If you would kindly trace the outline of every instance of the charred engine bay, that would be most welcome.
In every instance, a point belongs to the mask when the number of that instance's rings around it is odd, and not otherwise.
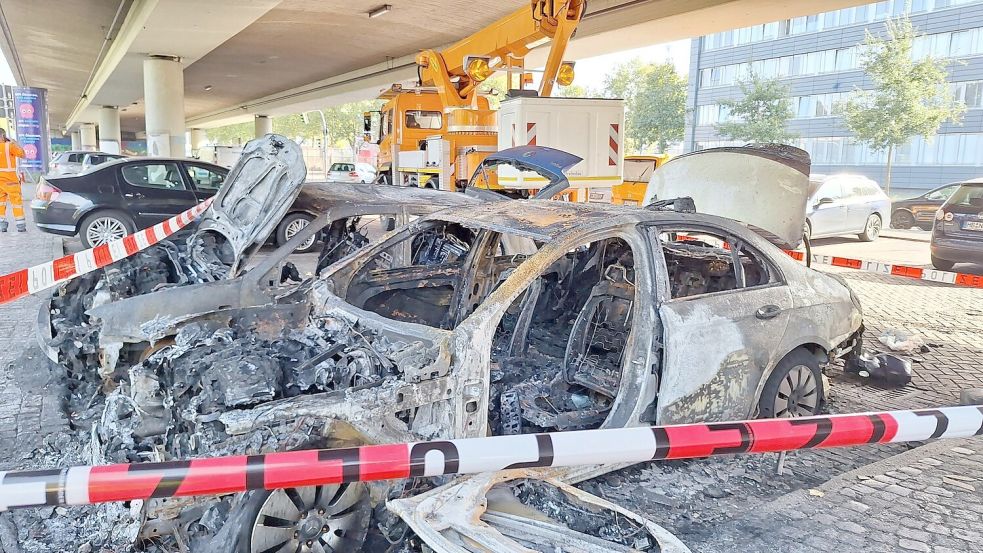
[[[194,271],[185,247],[165,242],[106,270],[70,283],[52,302],[52,323],[61,359],[65,360],[73,392],[66,406],[79,433],[90,440],[83,446],[94,463],[158,461],[331,446],[323,417],[280,417],[244,432],[228,433],[219,418],[224,414],[253,409],[299,396],[372,387],[435,363],[436,347],[383,335],[349,318],[313,315],[300,324],[286,325],[272,313],[254,313],[224,321],[187,323],[173,339],[154,344],[140,361],[119,364],[110,393],[92,367],[98,366],[98,329],[85,319],[85,308],[163,288],[223,278],[222,272]],[[620,367],[631,324],[635,277],[630,247],[619,239],[592,243],[561,258],[508,310],[495,335],[488,420],[495,435],[598,427],[605,419],[619,387]],[[151,551],[226,550],[223,539],[242,547],[241,529],[251,526],[273,496],[250,494],[205,500],[152,499],[141,506],[129,532],[112,549],[135,542],[138,549]],[[515,497],[550,524],[640,551],[658,551],[658,544],[628,520],[565,500],[550,486],[533,482],[512,487]],[[365,516],[364,551],[429,551],[403,521],[385,509],[385,498],[398,499],[432,488],[444,480],[431,479],[373,488],[374,508],[370,510],[361,499],[342,514]],[[471,245],[458,235],[427,236],[413,247],[420,266],[444,266],[466,256]],[[404,303],[379,302],[372,310],[391,319],[411,318]],[[493,289],[505,276],[492,270],[482,288]],[[108,512],[106,527],[120,513],[99,507],[96,512]],[[513,538],[534,550],[546,545]],[[409,423],[414,414],[402,413],[396,416]]]

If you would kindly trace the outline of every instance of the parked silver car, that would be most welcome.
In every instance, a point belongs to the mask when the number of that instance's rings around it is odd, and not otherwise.
[[[63,175],[80,173],[90,167],[104,163],[108,161],[127,157],[123,155],[92,151],[67,151],[57,153],[49,164],[49,175]]]
[[[374,182],[375,177],[375,171],[372,166],[364,163],[349,163],[335,163],[330,166],[327,178],[327,182],[366,183]]]
[[[839,175],[810,175],[810,193],[806,209],[805,235],[813,239],[818,238],[855,234],[863,241],[873,241],[878,237],[884,224],[889,221],[891,202],[877,183],[870,179],[859,175],[837,174]]]

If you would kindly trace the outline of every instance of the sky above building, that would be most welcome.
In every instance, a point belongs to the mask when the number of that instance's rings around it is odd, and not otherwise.
[[[677,41],[618,52],[581,60],[576,63],[576,77],[574,83],[588,89],[601,90],[603,86],[605,75],[618,65],[637,57],[647,63],[662,63],[668,61],[674,64],[678,73],[687,77],[689,70],[690,46],[690,39],[685,39]]]
[[[4,85],[13,86],[17,84],[13,75],[11,68],[2,53],[0,53],[0,84]]]

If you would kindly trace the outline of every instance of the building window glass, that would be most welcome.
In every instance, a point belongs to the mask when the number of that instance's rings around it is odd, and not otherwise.
[[[780,37],[867,23],[884,20],[889,16],[896,16],[906,12],[906,0],[890,0],[868,5],[831,11],[816,15],[784,20],[707,35],[702,42],[702,49],[709,50],[776,39]],[[924,13],[956,6],[983,2],[983,0],[911,0],[911,8],[909,13]]]

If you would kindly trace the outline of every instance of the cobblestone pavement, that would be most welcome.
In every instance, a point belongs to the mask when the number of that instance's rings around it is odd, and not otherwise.
[[[834,491],[846,481],[840,474],[874,469],[882,464],[902,466],[917,459],[923,447],[952,448],[951,441],[920,447],[915,444],[891,444],[863,447],[791,452],[786,458],[784,475],[776,473],[777,455],[732,457],[635,466],[583,485],[592,492],[631,506],[675,533],[696,551],[817,551],[816,542],[807,547],[800,546],[803,538],[814,534],[806,523],[792,522],[767,517],[751,518],[747,531],[765,535],[754,546],[740,541],[741,521],[751,513],[781,511],[787,505],[815,500],[806,490],[817,488]],[[983,387],[983,291],[838,268],[821,267],[842,275],[859,295],[865,311],[865,345],[870,349],[886,350],[876,339],[887,328],[919,335],[929,346],[929,352],[915,354],[913,382],[902,388],[886,388],[843,372],[841,364],[828,366],[830,411],[836,413],[956,405],[962,389]],[[913,528],[950,523],[937,520],[930,508],[947,509],[945,492],[932,495],[940,486],[924,483],[916,503],[932,507],[903,515]],[[826,494],[825,512],[834,518],[854,505],[848,492]],[[800,536],[790,544],[766,539],[783,526],[792,528]],[[963,473],[971,467],[955,468],[953,474],[975,474],[982,482],[972,485],[978,495],[983,487],[983,473],[977,465],[974,472]],[[859,551],[845,541],[832,551]],[[983,452],[983,437],[966,443]],[[731,529],[733,543],[727,543],[721,529]],[[922,478],[914,474],[909,486],[922,486]],[[955,549],[963,551],[983,551],[983,541],[972,548]],[[891,520],[887,504],[879,515]],[[848,519],[866,528],[864,518]]]
[[[60,397],[47,391],[48,376],[47,362],[37,345],[35,329],[38,308],[42,300],[34,295],[0,307],[0,413],[0,468],[18,467],[24,465],[24,459],[36,448],[40,446],[45,435],[66,428],[66,423],[60,407]],[[14,232],[0,233],[0,275],[62,256],[62,239],[53,235],[41,233],[32,223],[30,210],[26,209],[29,231],[23,234]],[[33,197],[33,189],[25,186],[25,198]]]
[[[694,550],[721,553],[756,551],[789,552],[840,551],[946,553],[983,552],[983,440],[976,438],[935,442],[838,476],[815,488],[798,490],[716,528],[713,537],[690,544]]]
[[[953,286],[864,272],[823,267],[834,270],[844,277],[860,298],[864,310],[866,330],[864,338],[865,348],[889,351],[876,339],[888,328],[919,336],[928,346],[929,352],[912,355],[914,379],[910,385],[900,389],[881,388],[852,375],[843,373],[840,366],[833,366],[827,371],[832,380],[833,410],[848,411],[883,409],[902,409],[957,404],[961,390],[983,387],[983,289]]]

